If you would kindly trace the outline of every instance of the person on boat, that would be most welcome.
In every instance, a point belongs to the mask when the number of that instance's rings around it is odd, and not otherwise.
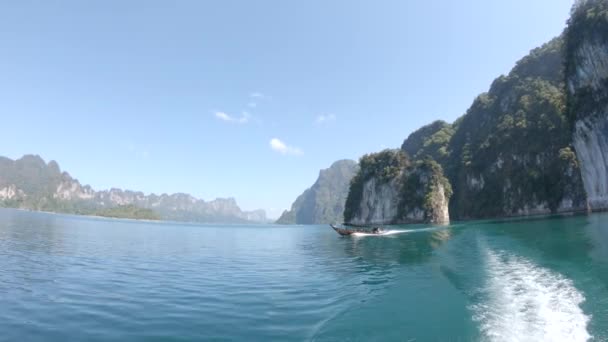
[[[372,229],[372,233],[375,234],[379,234],[381,233],[381,229],[379,227],[375,227]]]

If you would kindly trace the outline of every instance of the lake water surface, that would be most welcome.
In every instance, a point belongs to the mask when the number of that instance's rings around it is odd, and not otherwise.
[[[393,235],[341,238],[327,226],[224,226],[137,222],[0,210],[0,341],[196,341],[201,340],[280,341],[444,341],[579,341],[608,339],[608,214],[528,221],[462,223],[444,227],[394,227]]]

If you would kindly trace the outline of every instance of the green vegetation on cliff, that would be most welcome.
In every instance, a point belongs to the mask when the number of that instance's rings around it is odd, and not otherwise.
[[[450,213],[453,218],[461,219],[508,216],[558,210],[579,210],[585,208],[585,196],[575,153],[571,145],[571,127],[566,115],[566,102],[563,66],[564,45],[561,38],[556,38],[520,60],[510,74],[496,79],[488,92],[479,96],[465,115],[452,125],[442,122],[436,122],[412,133],[401,147],[416,159],[431,158],[441,164],[447,175],[454,192],[450,205]]]
[[[401,200],[398,210],[398,217],[407,217],[408,213],[420,208],[424,213],[424,221],[429,222],[440,222],[439,213],[443,208],[440,208],[448,203],[441,203],[442,199],[438,194],[442,195],[448,200],[452,195],[452,190],[450,182],[444,175],[441,165],[431,158],[427,157],[414,163],[412,170],[406,178],[401,191]]]
[[[445,163],[448,156],[448,145],[455,131],[453,126],[443,121],[436,121],[419,129],[410,135],[404,142],[401,149],[408,153],[413,159],[418,160],[425,159],[429,157],[438,162]]]
[[[455,124],[456,130],[449,146],[450,155],[445,168],[454,188],[455,195],[451,204],[451,213],[460,219],[505,216],[532,213],[535,208],[544,207],[555,213],[563,203],[573,201],[577,207],[584,207],[584,192],[577,165],[567,158],[565,151],[571,150],[571,128],[565,114],[565,102],[563,66],[563,41],[558,38],[536,50],[520,61],[509,75],[500,77],[495,80],[489,92],[478,97],[466,114]]]
[[[477,97],[465,115],[451,124],[439,120],[414,132],[403,142],[402,149],[411,159],[384,152],[364,156],[361,160],[361,172],[353,179],[345,211],[346,222],[356,216],[363,197],[363,184],[373,177],[383,182],[399,173],[400,167],[408,177],[391,185],[401,189],[399,212],[400,218],[413,207],[430,208],[424,203],[429,191],[423,188],[411,170],[417,167],[428,167],[436,171],[430,174],[442,175],[432,184],[444,184],[447,193],[453,192],[450,202],[450,216],[455,219],[485,218],[585,210],[587,203],[576,154],[572,145],[572,121],[567,117],[564,66],[565,47],[563,37],[558,37],[522,58],[509,74],[495,79],[488,92]],[[601,1],[603,6],[578,12],[595,23],[589,26],[570,23],[571,29],[586,35],[596,28],[606,29],[598,21],[605,23],[608,18],[606,1]],[[590,101],[584,93],[571,101]],[[599,109],[603,104],[596,101],[592,105]],[[600,1],[589,0],[583,6]],[[595,100],[604,100],[596,95]],[[601,39],[608,39],[605,33]],[[569,41],[569,45],[577,43]]]
[[[104,191],[95,191],[89,186],[83,186],[66,172],[62,172],[55,161],[47,163],[40,156],[27,155],[15,161],[0,156],[0,207],[13,208],[83,215],[99,215],[126,218],[156,219],[159,217],[168,220],[196,222],[244,223],[266,221],[266,215],[264,211],[243,212],[232,198],[222,199],[207,202],[195,198],[187,194],[157,195],[146,195],[141,192],[116,189]]]
[[[27,155],[22,158],[14,161],[8,158],[0,157],[0,189],[6,189],[6,195],[0,198],[0,206],[8,207],[12,206],[38,210],[48,210],[53,208],[54,202],[52,199],[52,195],[61,181],[62,175],[56,162],[52,161],[47,165],[39,156]],[[9,196],[11,189],[14,194]],[[23,196],[28,193],[30,196]]]
[[[393,150],[386,150],[381,152],[372,154],[368,154],[361,157],[359,162],[360,168],[350,183],[350,186],[345,204],[345,208],[343,216],[344,222],[351,222],[355,216],[359,214],[359,210],[360,204],[363,199],[364,184],[373,178],[377,178],[379,184],[386,183],[398,177],[406,168],[410,166],[410,161],[406,154]]]
[[[120,206],[106,209],[93,213],[93,215],[98,216],[113,218],[125,218],[129,219],[150,220],[161,220],[160,215],[153,211],[154,210],[140,208],[132,205],[124,205]]]
[[[573,122],[577,119],[584,119],[583,115],[599,116],[608,105],[608,78],[595,79],[591,82],[584,84],[578,84],[594,73],[596,68],[606,68],[601,66],[606,53],[605,47],[608,46],[608,0],[587,0],[578,2],[573,8],[566,32],[565,53],[565,74],[568,75],[570,81],[568,85],[572,91],[568,93],[568,117]],[[598,65],[590,65],[584,62],[585,56],[580,52],[585,50],[587,54],[597,54]],[[584,70],[585,76],[577,75],[577,70]]]
[[[352,181],[344,212],[344,221],[348,223],[363,224],[383,224],[390,223],[394,224],[424,222],[443,223],[450,219],[447,214],[448,201],[452,191],[448,180],[444,177],[442,166],[429,157],[412,162],[406,152],[399,150],[386,150],[378,153],[363,156],[360,161],[360,170]]]

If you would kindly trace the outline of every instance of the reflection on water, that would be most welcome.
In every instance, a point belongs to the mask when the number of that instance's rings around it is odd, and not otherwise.
[[[586,239],[587,243],[590,247],[589,256],[597,262],[603,264],[608,264],[608,229],[606,229],[606,213],[601,215],[595,215],[583,218],[585,222],[580,226],[584,227],[584,231],[586,235]]]
[[[346,255],[350,257],[358,257],[365,261],[375,264],[413,264],[423,262],[432,256],[434,250],[450,239],[453,233],[450,227],[440,227],[432,228],[424,227],[415,229],[397,230],[400,234],[380,236],[344,237],[340,239],[345,251]]]
[[[341,238],[327,226],[290,227],[278,226],[228,226],[146,223],[0,210],[0,322],[1,340],[53,341],[160,340],[306,340],[330,341],[353,340],[503,340],[508,336],[515,340],[525,331],[530,336],[572,340],[607,339],[608,319],[608,214],[529,221],[471,222],[445,227],[394,227],[394,235]]]

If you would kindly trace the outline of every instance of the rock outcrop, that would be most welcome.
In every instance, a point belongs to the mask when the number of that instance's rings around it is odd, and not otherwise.
[[[442,167],[431,159],[417,161],[412,163],[405,152],[398,150],[386,150],[376,154],[367,155],[361,158],[360,165],[360,170],[352,181],[346,204],[344,219],[346,223],[358,225],[426,223],[443,224],[449,222],[449,214],[448,205],[451,194],[451,186],[443,174]]]
[[[486,93],[480,95],[465,114],[452,124],[437,121],[414,132],[403,142],[402,151],[411,157],[411,165],[425,161],[438,162],[448,180],[437,183],[450,185],[454,193],[449,200],[449,211],[451,218],[461,220],[580,212],[608,209],[608,0],[582,0],[577,2],[565,34],[532,51],[517,63],[509,74],[497,78]],[[428,191],[429,183],[423,182],[404,191],[403,183],[417,173],[408,170],[413,166],[400,166],[398,172],[388,179],[377,178],[384,170],[365,166],[362,160],[362,176],[370,169],[373,175],[352,184],[344,219],[353,223],[398,223],[422,221],[441,221],[447,211],[439,210],[449,196],[439,196],[443,191]],[[436,204],[425,207],[413,206],[402,210],[404,194],[426,193]]]
[[[608,1],[602,0],[588,0],[578,1],[573,10],[566,35],[567,42],[566,51],[566,75],[568,95],[568,106],[569,116],[574,123],[573,142],[580,165],[583,182],[591,210],[608,210]]]
[[[332,164],[330,168],[320,171],[319,176],[315,184],[296,199],[289,211],[285,211],[276,223],[283,224],[324,224],[341,222],[343,218],[344,206],[348,193],[350,182],[358,170],[358,164],[351,160],[341,160]]]
[[[448,144],[449,157],[443,165],[454,190],[450,211],[455,219],[471,219],[535,215],[585,211],[587,207],[587,200],[571,138],[571,126],[566,113],[566,98],[564,90],[564,44],[561,36],[532,51],[529,55],[520,60],[509,74],[496,79],[488,92],[479,96],[465,115],[454,123],[454,133]]]

